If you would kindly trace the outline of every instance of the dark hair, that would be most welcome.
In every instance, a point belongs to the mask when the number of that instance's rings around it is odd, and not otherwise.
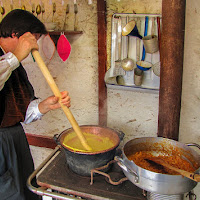
[[[8,13],[3,19],[0,24],[0,37],[5,37],[3,38],[12,37],[12,34],[15,33],[18,38],[27,32],[45,34],[47,34],[47,31],[43,23],[35,16],[30,12],[25,10],[17,9],[15,9]]]

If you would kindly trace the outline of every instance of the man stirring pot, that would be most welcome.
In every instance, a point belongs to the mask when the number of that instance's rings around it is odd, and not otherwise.
[[[38,50],[38,46],[37,41],[42,34],[47,34],[44,24],[30,12],[20,9],[16,9],[7,14],[0,23],[0,102],[0,199],[17,200],[35,200],[40,198],[37,195],[33,193],[27,188],[26,183],[27,179],[34,169],[34,165],[27,140],[21,122],[28,123],[39,119],[50,110],[60,108],[60,104],[58,103],[59,97],[51,96],[46,99],[41,101],[35,97],[33,88],[29,81],[25,70],[20,62],[26,58],[33,49]],[[62,98],[61,102],[68,107],[70,107],[70,98],[67,91],[61,92]]]

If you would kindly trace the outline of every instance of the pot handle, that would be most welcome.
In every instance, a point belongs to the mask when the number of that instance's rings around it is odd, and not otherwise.
[[[114,159],[121,168],[125,171],[129,173],[135,177],[135,181],[134,179],[135,183],[138,183],[139,181],[139,177],[136,172],[135,172],[128,167],[126,165],[123,160],[123,159],[118,156],[115,156]]]
[[[117,129],[111,129],[116,132],[119,137],[120,141],[122,141],[125,135],[126,134],[122,131]]]
[[[122,131],[117,131],[118,135],[120,139],[120,141],[122,141],[125,135],[126,134]]]
[[[200,145],[195,143],[188,143],[185,145],[190,146],[194,146],[200,149]]]
[[[57,145],[61,145],[59,141],[59,138],[61,134],[59,135],[60,134],[55,134],[53,137],[53,138]]]

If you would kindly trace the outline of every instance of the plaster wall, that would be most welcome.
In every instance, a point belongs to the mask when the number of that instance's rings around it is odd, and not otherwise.
[[[78,6],[78,12],[77,16],[78,22],[78,30],[83,31],[83,34],[67,37],[72,46],[72,51],[67,61],[63,62],[56,51],[54,57],[50,60],[46,59],[42,50],[42,37],[39,42],[41,55],[46,63],[60,90],[68,90],[71,97],[71,110],[79,125],[94,124],[98,124],[98,47],[97,24],[97,5],[96,0],[89,6],[87,0],[77,0]],[[200,126],[200,119],[199,115],[200,107],[200,67],[199,56],[200,52],[199,47],[200,39],[199,35],[200,31],[200,27],[198,23],[200,20],[200,1],[189,0],[186,5],[185,53],[184,58],[183,84],[182,101],[180,128],[180,141],[184,143],[193,142],[200,144],[200,136],[199,132]],[[154,94],[108,89],[108,127],[125,132],[125,139],[121,144],[121,146],[129,140],[136,137],[151,136],[156,136],[158,123],[158,109],[159,103],[158,94]],[[108,68],[110,64],[111,32],[111,22],[112,14],[117,13],[150,13],[161,14],[162,4],[162,0],[123,0],[119,1],[115,0],[107,0],[107,40]],[[24,126],[25,132],[52,136],[59,133],[68,128],[71,127],[67,119],[62,110],[56,110],[48,113],[40,120]],[[58,23],[57,29],[61,30],[64,22],[65,14],[65,7],[68,2],[70,5],[70,12],[67,16],[66,21],[68,25],[67,29],[72,31],[74,22],[73,1],[69,0],[64,0],[64,7],[59,0],[56,1],[57,9],[56,13],[52,17],[52,7],[48,0],[43,1],[46,10],[44,14],[37,16],[43,21],[54,21]],[[43,99],[53,94],[51,91],[39,69],[33,61],[30,55],[23,63],[27,71],[29,78],[35,89],[36,96]],[[52,150],[38,147],[31,147],[31,149],[36,167],[42,162]],[[200,189],[199,186],[194,189],[198,200],[200,200]],[[3,1],[6,11],[10,11],[10,2]],[[27,10],[31,10],[30,1],[24,1],[20,2],[26,5]],[[20,8],[19,2],[14,0],[14,8]],[[41,2],[36,0],[31,3],[39,4]]]

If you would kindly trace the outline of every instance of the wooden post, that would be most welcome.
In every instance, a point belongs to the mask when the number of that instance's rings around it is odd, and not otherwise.
[[[160,82],[159,105],[158,128],[158,136],[160,136],[176,140],[178,140],[179,135],[180,113],[181,105],[182,83],[183,64],[184,52],[184,44],[185,22],[185,10],[186,0],[162,0],[162,22],[161,45],[161,69]]]
[[[107,124],[107,90],[106,85],[104,81],[104,77],[107,69],[107,60],[106,41],[106,28],[107,30],[106,23],[106,1],[102,0],[98,0],[97,3],[98,31],[98,77],[98,87],[99,105],[98,109],[99,113],[99,125],[102,126],[106,126]]]

